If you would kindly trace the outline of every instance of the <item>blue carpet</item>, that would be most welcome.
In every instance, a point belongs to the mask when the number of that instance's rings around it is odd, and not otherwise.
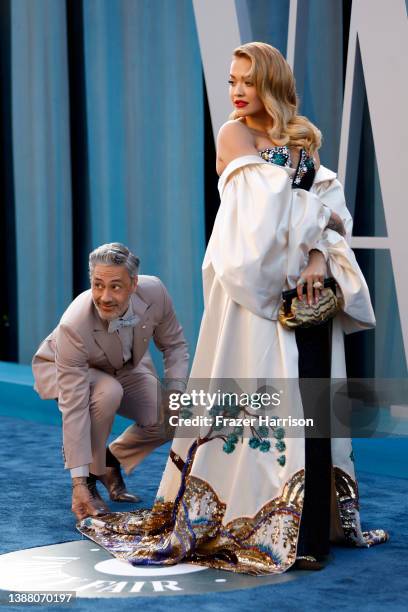
[[[391,540],[387,544],[369,549],[348,549],[336,547],[332,550],[332,560],[323,571],[301,576],[298,580],[282,584],[264,586],[249,590],[223,593],[155,599],[149,598],[102,600],[79,600],[68,608],[76,611],[111,610],[131,610],[143,606],[144,611],[164,612],[171,605],[184,612],[189,612],[193,605],[206,612],[214,612],[227,608],[232,611],[254,610],[307,611],[312,609],[378,612],[387,609],[393,612],[406,611],[408,598],[407,525],[408,504],[406,479],[364,471],[359,473],[363,527],[383,527],[391,533]],[[70,507],[70,477],[63,469],[61,455],[61,430],[56,426],[1,415],[0,420],[1,443],[0,448],[0,486],[1,553],[37,546],[80,539]],[[152,503],[169,448],[165,446],[153,453],[128,479],[129,489],[143,496],[143,505],[148,506]],[[122,504],[112,504],[112,509],[123,510],[127,507]],[[17,610],[40,607],[25,606],[6,608]]]

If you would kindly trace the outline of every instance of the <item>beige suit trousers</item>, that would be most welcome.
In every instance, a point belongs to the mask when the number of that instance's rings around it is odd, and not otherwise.
[[[153,449],[171,439],[171,434],[164,429],[160,382],[154,372],[150,357],[145,356],[136,368],[127,365],[119,371],[115,377],[103,371],[93,368],[89,369],[90,383],[90,398],[89,405],[91,425],[91,443],[93,460],[89,467],[91,474],[100,475],[106,472],[106,443],[111,431],[115,415],[119,414],[135,422],[110,444],[110,449],[128,475]]]

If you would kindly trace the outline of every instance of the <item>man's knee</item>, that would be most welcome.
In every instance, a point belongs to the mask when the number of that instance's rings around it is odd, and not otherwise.
[[[119,408],[122,401],[124,391],[122,386],[116,379],[111,376],[106,376],[92,388],[91,386],[91,407],[105,411],[116,412]]]

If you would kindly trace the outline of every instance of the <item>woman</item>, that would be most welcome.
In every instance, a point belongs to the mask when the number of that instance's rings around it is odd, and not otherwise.
[[[217,146],[217,166],[221,203],[203,263],[203,276],[205,308],[188,390],[197,388],[196,380],[207,381],[206,392],[239,390],[248,396],[278,380],[282,383],[273,415],[281,417],[303,417],[310,399],[304,389],[289,383],[302,377],[345,377],[343,334],[376,325],[367,287],[349,244],[352,220],[345,206],[343,192],[335,174],[318,163],[319,131],[305,118],[298,115],[294,78],[288,65],[277,49],[262,43],[249,43],[234,50],[230,79],[230,94],[234,109],[233,117],[220,130]],[[229,429],[215,423],[217,416],[252,415],[251,406],[229,402],[211,407],[212,425],[201,426],[195,437],[185,437],[178,429],[152,511],[108,515],[100,519],[85,519],[78,529],[114,554],[135,564],[172,564],[185,560],[231,571],[256,574],[284,572],[293,565],[320,570],[330,539],[357,546],[370,546],[387,540],[387,534],[381,530],[362,532],[359,518],[357,485],[355,480],[350,439],[313,440],[305,443],[304,430],[299,438],[284,427],[241,425]],[[310,330],[288,331],[277,321],[282,291],[297,287],[299,298],[303,300],[303,285],[307,284],[306,300],[318,299],[323,279],[333,275],[341,291],[343,309],[332,322]]]

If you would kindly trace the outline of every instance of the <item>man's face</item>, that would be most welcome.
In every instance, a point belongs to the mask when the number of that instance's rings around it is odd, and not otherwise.
[[[137,283],[137,278],[131,279],[125,266],[119,265],[107,265],[97,264],[94,269],[91,280],[92,298],[100,318],[106,321],[110,321],[124,314],[128,307],[131,294],[135,291]]]

